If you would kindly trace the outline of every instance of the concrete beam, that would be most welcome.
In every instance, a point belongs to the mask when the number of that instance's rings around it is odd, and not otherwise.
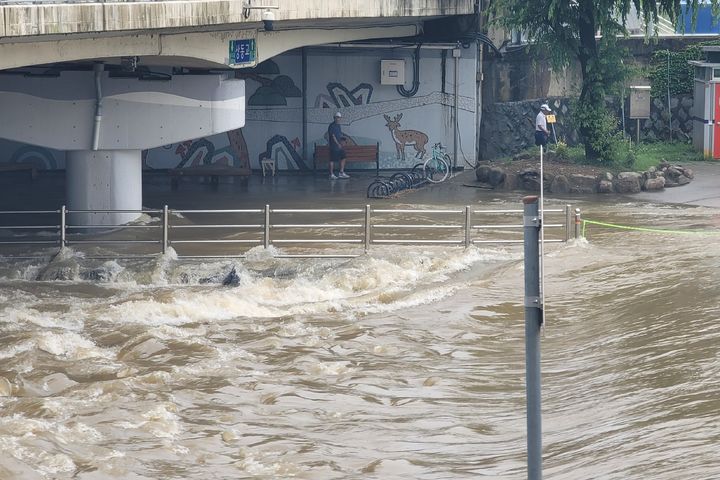
[[[0,43],[0,70],[36,65],[102,58],[128,56],[158,55],[160,51],[160,35],[139,35],[129,34],[121,37],[91,37],[38,42]]]
[[[286,51],[303,46],[310,46],[378,38],[396,38],[412,36],[420,33],[420,28],[416,25],[401,25],[403,26],[366,28],[324,30],[312,29],[263,32],[258,32],[258,63],[266,60]]]
[[[43,4],[39,5],[8,5],[1,8],[4,14],[4,36],[11,37],[57,34],[67,34],[87,32],[96,32],[104,30],[104,9],[98,8],[97,4]]]
[[[110,59],[126,56],[139,56],[143,65],[160,65],[191,66],[209,68],[228,68],[229,41],[248,38],[257,38],[258,62],[271,58],[285,51],[306,46],[365,39],[412,36],[419,33],[419,26],[412,24],[399,26],[335,29],[297,29],[258,33],[255,29],[202,32],[175,34],[129,34],[120,36],[66,37],[62,40],[34,42],[0,43],[0,70],[53,63],[97,59]]]
[[[5,37],[17,37],[41,35],[88,33],[106,33],[137,30],[157,30],[183,28],[195,30],[207,27],[235,24],[255,28],[261,20],[262,11],[257,9],[249,10],[248,19],[244,16],[242,0],[177,1],[88,3],[1,5],[0,12],[2,17]],[[426,17],[471,14],[474,8],[474,0],[395,0],[370,1],[282,0],[280,9],[274,11],[277,22],[298,21],[306,22],[325,19],[366,19],[370,21],[377,18],[400,17]]]

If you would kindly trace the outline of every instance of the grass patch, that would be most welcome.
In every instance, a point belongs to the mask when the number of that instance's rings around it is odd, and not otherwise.
[[[569,162],[579,165],[590,165],[616,172],[628,170],[642,172],[665,161],[676,164],[705,160],[702,153],[695,150],[691,144],[682,142],[664,142],[633,144],[621,140],[614,143],[610,152],[612,158],[596,163],[587,162],[583,145],[570,146],[561,141],[556,144],[550,142],[547,147],[547,151],[560,161]],[[518,159],[539,157],[538,147],[531,146],[510,157],[501,157],[493,161],[509,164]]]
[[[644,171],[653,166],[657,166],[660,162],[665,161],[672,163],[684,163],[694,161],[701,161],[705,160],[702,153],[697,151],[691,144],[678,142],[672,143],[657,143],[642,144],[633,147],[635,159],[633,167],[636,171]]]

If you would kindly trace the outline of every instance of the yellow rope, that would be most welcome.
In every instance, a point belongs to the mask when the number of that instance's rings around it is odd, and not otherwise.
[[[628,226],[596,221],[582,219],[583,224],[582,233],[583,238],[585,235],[586,225],[590,224],[619,229],[628,230],[659,233],[670,234],[699,235],[720,235],[720,231],[696,230],[677,230],[653,228]]]

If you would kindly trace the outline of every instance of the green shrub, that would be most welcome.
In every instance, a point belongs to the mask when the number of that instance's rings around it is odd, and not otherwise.
[[[692,93],[694,82],[694,67],[688,63],[692,60],[698,60],[703,59],[702,46],[720,45],[719,41],[708,41],[692,45],[678,51],[660,50],[653,53],[650,68],[651,96],[655,98],[659,97],[664,98],[668,91],[668,82],[671,95],[686,94]]]
[[[570,160],[570,150],[568,146],[564,141],[560,140],[555,146],[555,153],[558,159],[565,161]]]

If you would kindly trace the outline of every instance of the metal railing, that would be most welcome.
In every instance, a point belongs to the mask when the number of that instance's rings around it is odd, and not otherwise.
[[[337,209],[274,209],[266,205],[261,209],[206,210],[145,209],[141,210],[68,210],[63,205],[59,210],[37,211],[0,211],[0,255],[28,257],[27,252],[9,252],[10,247],[56,246],[81,248],[91,246],[97,248],[114,245],[113,252],[90,252],[89,257],[110,257],[151,256],[166,253],[171,246],[181,258],[216,258],[245,257],[248,249],[255,247],[282,247],[284,251],[272,256],[283,258],[349,258],[365,254],[374,245],[437,245],[466,247],[484,244],[521,244],[524,224],[523,209],[475,209],[471,206],[433,209],[393,209],[372,207]],[[580,211],[568,205],[560,209],[545,209],[544,214],[547,243],[567,242],[571,238],[580,236]],[[74,214],[82,214],[91,219],[98,214],[144,214],[150,216],[151,224],[73,224],[67,221]],[[58,219],[60,223],[24,224],[17,222],[3,223],[20,215],[26,223],[31,218],[50,215]],[[346,251],[327,251],[329,246],[344,247]],[[44,231],[45,238],[38,238],[37,231]],[[227,221],[219,222],[217,216],[221,216]],[[239,245],[248,248],[240,252]],[[347,252],[348,247],[360,247]],[[140,245],[145,251],[137,252]]]

